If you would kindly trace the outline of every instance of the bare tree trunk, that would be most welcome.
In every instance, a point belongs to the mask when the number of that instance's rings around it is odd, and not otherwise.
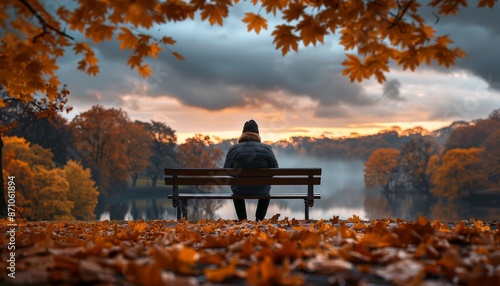
[[[156,187],[156,183],[158,178],[158,176],[153,177],[155,178],[151,178],[152,180],[152,187]]]
[[[6,218],[7,216],[7,204],[5,198],[5,192],[3,176],[3,167],[2,162],[3,158],[3,154],[2,150],[4,145],[3,142],[1,134],[0,135],[0,183],[1,189],[0,196],[0,218]]]
[[[133,174],[131,175],[132,179],[132,187],[136,187],[136,183],[138,179],[139,174],[135,173],[137,174]]]

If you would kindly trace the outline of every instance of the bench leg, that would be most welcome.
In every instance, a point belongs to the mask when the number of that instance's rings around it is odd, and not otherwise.
[[[177,220],[181,220],[183,218],[187,219],[187,200],[185,199],[180,199],[180,202],[178,206],[177,207]]]
[[[309,207],[308,200],[306,199],[304,199],[305,207],[305,220],[309,220]]]
[[[180,220],[181,219],[182,211],[182,204],[180,204],[176,207],[177,215],[177,220]]]
[[[183,199],[181,200],[182,210],[182,217],[185,219],[187,219],[187,199]]]

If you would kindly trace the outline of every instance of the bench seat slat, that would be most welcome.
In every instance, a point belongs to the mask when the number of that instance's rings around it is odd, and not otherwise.
[[[307,185],[310,183],[308,177],[286,177],[256,178],[252,178],[244,177],[246,178],[237,177],[239,178],[227,177],[200,177],[178,176],[177,181],[178,185]],[[321,178],[315,176],[312,180],[312,185],[320,185],[321,181]],[[166,177],[165,182],[166,185],[173,185],[175,179]]]
[[[278,176],[280,175],[285,176],[292,176],[309,174],[317,176],[321,175],[321,168],[266,168],[252,169],[230,168],[192,168],[188,169],[165,169],[165,176],[173,176],[175,172],[177,175],[200,176],[269,176],[275,175]]]
[[[305,193],[279,193],[267,195],[234,195],[230,193],[181,193],[179,195],[179,199],[201,199],[205,198],[216,199],[307,199],[309,194]],[[318,193],[314,193],[313,196],[314,199],[320,199],[321,195]],[[172,198],[172,195],[168,195],[168,198]]]

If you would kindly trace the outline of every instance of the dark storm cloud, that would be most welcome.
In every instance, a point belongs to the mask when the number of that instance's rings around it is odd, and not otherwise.
[[[397,79],[393,79],[386,81],[383,86],[383,97],[394,101],[405,101],[406,99],[400,96],[400,92],[401,84],[399,80]]]
[[[482,78],[490,83],[491,88],[500,90],[500,59],[498,51],[500,47],[500,5],[497,3],[493,9],[487,8],[476,8],[477,2],[471,2],[469,7],[465,8],[461,8],[457,15],[448,17],[440,16],[438,20],[434,17],[430,8],[423,9],[423,14],[430,23],[438,22],[433,26],[437,31],[439,35],[447,34],[455,41],[455,45],[460,47],[468,53],[466,58],[456,60],[456,67],[466,70]]]
[[[230,107],[240,107],[248,105],[258,106],[263,104],[291,108],[290,100],[283,101],[284,97],[276,98],[273,94],[284,93],[290,96],[306,96],[322,105],[333,106],[342,104],[355,106],[374,105],[377,101],[367,95],[361,85],[351,82],[340,74],[340,62],[344,57],[341,52],[332,50],[328,44],[302,49],[298,53],[292,52],[282,58],[280,51],[275,51],[270,37],[242,33],[235,36],[228,35],[198,23],[202,27],[188,34],[185,30],[172,30],[175,34],[171,35],[177,40],[177,45],[166,47],[157,60],[147,60],[154,72],[152,78],[146,81],[154,88],[148,89],[148,95],[169,95],[177,98],[186,105],[215,110],[219,110]],[[113,42],[97,45],[98,52],[107,60],[124,63],[130,53],[126,51],[118,51],[118,43]],[[179,51],[186,59],[182,61],[176,60],[169,51]],[[169,76],[160,76],[159,80],[154,78],[158,71]]]
[[[365,105],[375,103],[369,97],[364,94],[363,89],[359,84],[352,84],[345,78],[340,76],[338,59],[343,55],[329,51],[325,46],[301,50],[297,53],[292,53],[283,58],[275,51],[265,39],[259,39],[259,43],[243,42],[239,45],[230,44],[230,40],[222,40],[209,46],[203,46],[202,41],[191,39],[187,45],[180,41],[178,49],[183,51],[186,61],[169,61],[175,73],[179,73],[179,78],[188,82],[194,80],[210,85],[215,82],[232,87],[239,87],[243,90],[251,90],[255,97],[258,93],[267,94],[273,91],[283,91],[289,95],[306,96],[323,104],[330,105],[337,105],[341,103],[349,105]],[[181,85],[174,95],[184,102],[186,98],[198,98],[203,96],[193,91],[189,84]],[[268,49],[258,49],[262,45],[269,45]],[[211,100],[222,100],[227,101],[216,96]],[[166,61],[169,54],[160,56]],[[193,101],[189,104],[204,107]],[[271,99],[268,103],[276,105]],[[243,93],[234,95],[242,97]],[[266,98],[262,95],[261,101]],[[210,42],[209,38],[204,40]],[[250,103],[254,101],[244,101]]]

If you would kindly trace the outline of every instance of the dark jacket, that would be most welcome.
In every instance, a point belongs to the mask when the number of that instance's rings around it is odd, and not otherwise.
[[[231,146],[229,149],[225,159],[224,168],[278,168],[279,166],[275,156],[270,146],[262,143],[260,137],[257,133],[249,132],[244,132],[238,140],[238,144]],[[230,186],[234,194],[251,195],[266,195],[270,194],[271,186]]]

